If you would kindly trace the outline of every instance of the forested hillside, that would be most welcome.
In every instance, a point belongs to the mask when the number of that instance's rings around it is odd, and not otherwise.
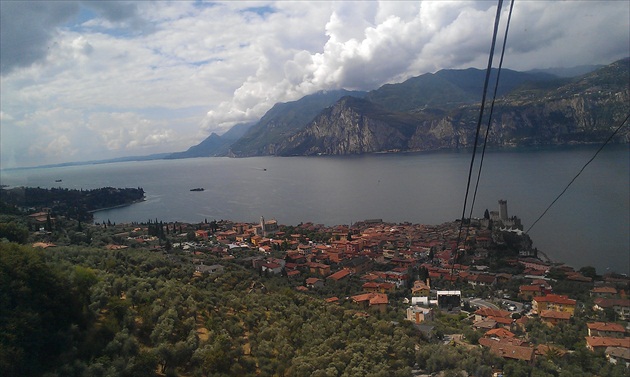
[[[17,187],[8,189],[4,188],[0,189],[0,201],[10,205],[25,209],[46,207],[55,214],[82,221],[89,221],[93,218],[91,212],[99,209],[127,205],[144,199],[144,190],[140,188],[117,188],[107,187],[90,190],[81,190],[62,188]]]
[[[345,309],[278,286],[274,281],[265,282],[265,288],[250,289],[263,286],[256,275],[236,265],[229,266],[224,274],[195,276],[192,264],[182,256],[166,256],[145,251],[108,251],[71,247],[42,253],[12,244],[0,244],[2,295],[2,347],[0,370],[7,372],[6,376],[37,376],[48,370],[56,370],[58,376],[153,376],[163,373],[167,375],[288,375],[292,376],[341,375],[409,376],[415,360],[417,336],[410,325],[393,325],[389,320],[375,316],[357,316],[357,312]]]

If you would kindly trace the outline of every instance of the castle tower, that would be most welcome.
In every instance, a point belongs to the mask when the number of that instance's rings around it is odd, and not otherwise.
[[[500,200],[498,201],[499,205],[500,220],[504,221],[508,219],[507,202],[506,200]]]
[[[261,216],[260,220],[261,232],[261,236],[265,237],[266,236],[265,227],[265,220],[263,216]]]

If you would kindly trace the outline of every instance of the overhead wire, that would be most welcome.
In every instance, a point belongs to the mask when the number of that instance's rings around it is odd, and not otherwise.
[[[461,240],[461,236],[466,214],[467,203],[469,195],[471,182],[477,147],[483,116],[486,98],[492,65],[498,30],[503,0],[498,0],[497,8],[494,25],[493,34],[486,73],[479,115],[477,123],[472,155],[470,164],[468,176],[465,196],[460,225],[458,233],[456,248],[458,248]]]
[[[596,152],[583,166],[579,171],[560,193],[543,212],[534,222],[527,230],[525,233],[529,233],[529,232],[545,215],[549,210],[564,194],[573,183],[581,174],[585,169],[596,157],[603,149],[623,127],[626,123],[630,117],[630,112],[625,118],[619,125],[611,134],[600,147]]]
[[[492,64],[501,9],[503,1],[499,0],[495,20],[493,35],[484,84],[479,116],[477,124],[471,160],[469,170],[466,191],[456,246],[457,249],[461,241],[462,230],[466,219],[466,211],[470,188],[471,181],[479,135],[485,106],[485,103]],[[473,211],[481,175],[486,148],[494,109],[505,51],[510,22],[514,4],[514,0],[511,0],[511,2],[507,20],[499,66],[497,70],[497,75],[486,131],[484,136],[484,140],[479,167],[468,219],[472,218]],[[623,127],[630,118],[630,114],[628,114],[619,125],[604,142],[596,152],[584,165],[562,191],[551,203],[528,229],[525,233],[528,233],[546,214],[551,208],[564,194],[573,183],[581,174],[586,168]],[[466,239],[468,235],[470,224],[466,226]]]
[[[497,70],[497,75],[494,88],[493,96],[490,108],[487,124],[484,140],[477,176],[476,182],[468,218],[472,218],[472,216],[478,190],[487,144],[490,129],[499,85],[501,72],[504,59],[509,29],[514,3],[515,0],[511,0],[503,41],[500,60]],[[470,227],[470,220],[466,228],[466,233],[464,239],[467,239]]]

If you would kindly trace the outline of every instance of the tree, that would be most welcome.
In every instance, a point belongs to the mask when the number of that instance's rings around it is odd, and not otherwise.
[[[22,225],[16,223],[12,221],[7,223],[0,223],[0,238],[5,238],[11,242],[16,242],[21,244],[25,244],[27,242],[29,234],[28,229]]]
[[[489,212],[487,208],[484,213],[484,219],[485,219],[489,220],[490,218]]]
[[[595,267],[590,266],[587,266],[580,268],[579,271],[583,276],[592,278],[594,281],[597,277],[596,271]]]
[[[94,270],[90,268],[79,266],[75,266],[74,271],[72,278],[73,283],[76,288],[76,297],[79,301],[83,307],[83,311],[87,316],[88,312],[88,307],[90,303],[90,290],[92,286],[98,282],[97,276]]]
[[[49,213],[47,213],[46,220],[46,230],[48,231],[52,231],[52,224],[51,217]]]
[[[158,359],[156,355],[152,352],[142,352],[138,355],[132,359],[131,364],[127,369],[125,374],[128,376],[139,377],[152,377],[156,376],[156,370],[158,363]]]
[[[189,231],[188,233],[187,231],[186,237],[188,241],[194,241],[196,238],[195,232],[193,231]]]
[[[70,348],[72,337],[71,326],[82,323],[81,310],[70,280],[48,266],[44,261],[42,252],[15,244],[0,243],[0,309],[0,368],[6,376],[30,376],[41,375],[59,362],[58,356]]]

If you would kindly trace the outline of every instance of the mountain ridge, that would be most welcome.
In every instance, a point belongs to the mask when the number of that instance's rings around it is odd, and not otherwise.
[[[271,141],[272,149],[259,155],[291,156],[296,155],[335,155],[401,151],[421,151],[469,147],[473,145],[480,104],[473,97],[476,85],[473,76],[479,76],[483,71],[471,69],[443,71],[410,79],[400,84],[389,84],[368,93],[362,102],[342,98],[330,108],[325,109],[307,125],[288,137]],[[530,75],[508,70],[503,88],[499,87],[505,94],[497,99],[488,140],[488,145],[501,147],[575,144],[604,141],[612,128],[628,112],[629,59],[623,59],[598,70],[572,79],[560,78],[545,74]],[[460,94],[458,103],[441,103],[430,107],[432,100],[453,91],[453,82],[463,77],[469,80],[456,88]],[[614,142],[629,142],[630,133],[626,130],[615,138]],[[434,85],[447,82],[440,88]],[[422,91],[436,90],[427,94]],[[428,85],[417,85],[418,81]]]

